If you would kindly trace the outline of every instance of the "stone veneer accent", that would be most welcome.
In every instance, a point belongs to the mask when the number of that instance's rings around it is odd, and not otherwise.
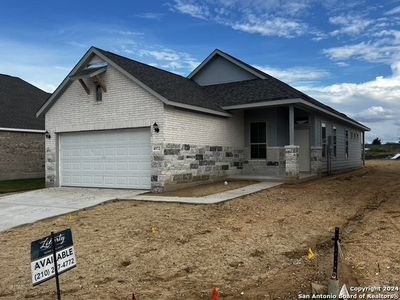
[[[321,175],[322,171],[322,147],[320,146],[312,146],[310,147],[311,151],[310,153],[311,159],[311,173],[317,175]]]
[[[299,168],[299,146],[293,145],[287,145],[285,147],[286,173],[287,178],[289,181],[298,179],[300,171]]]
[[[14,132],[0,131],[0,180],[8,180],[34,178],[44,178],[44,151],[45,139],[44,134],[38,133]]]
[[[151,183],[153,191],[160,192],[166,190],[170,190],[181,187],[182,185],[195,184],[201,182],[217,180],[222,179],[228,176],[240,173],[243,167],[243,150],[225,146],[205,146],[189,144],[185,144],[164,143],[162,144],[153,144],[152,174]]]
[[[243,166],[243,174],[250,174],[262,176],[276,176],[280,177],[285,176],[285,147],[267,147],[267,158],[262,160],[248,160],[244,161]]]

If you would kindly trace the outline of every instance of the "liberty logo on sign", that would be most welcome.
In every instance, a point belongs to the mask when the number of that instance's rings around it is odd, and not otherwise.
[[[42,241],[40,243],[40,250],[42,250],[44,251],[52,247],[52,241],[51,237],[47,237]],[[61,245],[64,243],[65,239],[65,235],[62,233],[61,233],[54,237],[55,244]]]
[[[73,244],[72,233],[70,229],[66,229],[66,230],[56,233],[38,240],[31,243],[31,260],[32,282],[34,286],[38,285],[52,278],[56,277],[57,289],[58,294],[60,293],[59,288],[58,275],[63,273],[75,267],[76,267],[76,261],[75,252]]]

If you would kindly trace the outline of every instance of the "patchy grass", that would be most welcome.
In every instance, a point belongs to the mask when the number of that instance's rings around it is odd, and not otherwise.
[[[366,151],[365,156],[366,159],[380,159],[393,157],[396,154],[400,152],[400,146],[396,144],[392,145],[390,144],[386,144],[388,145],[367,145],[367,149],[368,147],[370,149]]]
[[[0,194],[15,192],[32,190],[44,188],[45,186],[45,182],[44,178],[40,178],[38,179],[24,179],[18,180],[0,181]]]

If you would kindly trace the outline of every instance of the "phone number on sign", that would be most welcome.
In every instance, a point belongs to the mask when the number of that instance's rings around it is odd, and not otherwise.
[[[39,281],[55,274],[54,266],[52,266],[39,272],[34,275],[34,277],[35,281]],[[69,258],[71,259],[66,260],[61,263],[57,264],[58,270],[60,272],[64,271],[67,268],[74,265],[75,263],[75,259],[73,258]]]

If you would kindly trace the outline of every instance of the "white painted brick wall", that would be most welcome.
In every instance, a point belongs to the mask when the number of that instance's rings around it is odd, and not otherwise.
[[[165,107],[165,129],[164,138],[166,143],[183,143],[199,145],[206,145],[229,146],[237,148],[244,148],[244,123],[243,114],[240,112],[234,113],[232,117],[220,117],[207,114],[184,110],[172,107]]]
[[[159,125],[161,129],[159,133],[155,133],[152,129],[152,143],[159,143],[163,141],[163,129],[164,125],[163,104],[160,100],[156,98],[112,67],[108,65],[108,68],[104,75],[104,81],[107,88],[107,92],[103,92],[103,101],[96,104],[95,95],[95,85],[85,80],[91,92],[88,96],[78,81],[73,82],[46,114],[46,130],[48,130],[52,137],[51,139],[46,139],[46,176],[56,175],[57,166],[55,162],[56,158],[57,137],[56,133],[77,131],[98,130],[139,127],[150,127],[155,121]],[[97,57],[92,62],[99,62]]]

